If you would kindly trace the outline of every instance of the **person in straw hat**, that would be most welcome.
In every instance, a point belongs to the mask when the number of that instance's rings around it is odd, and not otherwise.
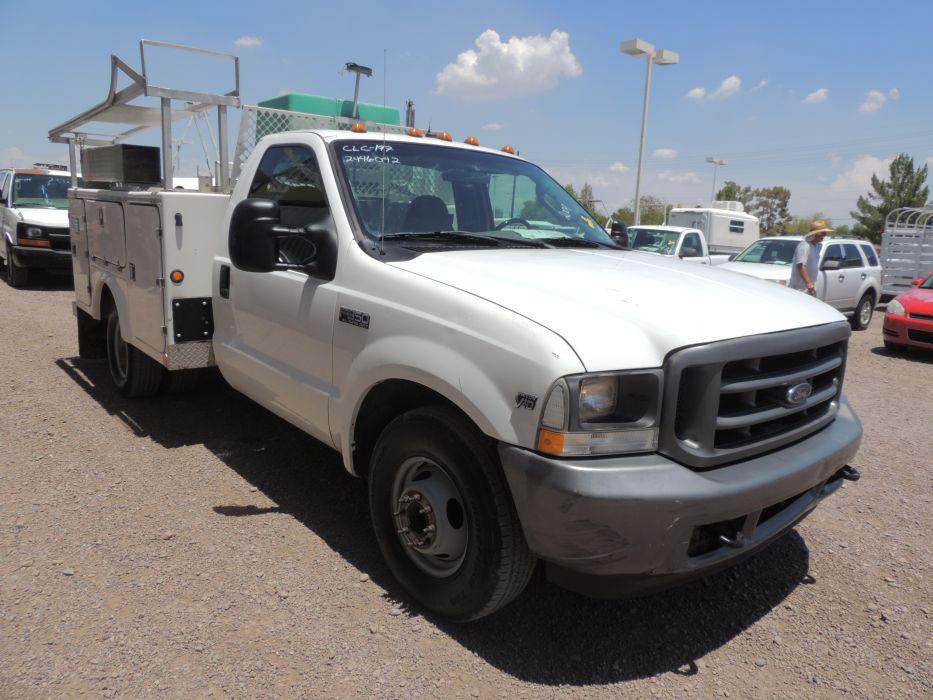
[[[825,220],[817,219],[812,222],[808,233],[795,249],[789,286],[794,289],[805,292],[815,297],[816,293],[815,285],[818,272],[821,244],[826,235],[832,231]]]

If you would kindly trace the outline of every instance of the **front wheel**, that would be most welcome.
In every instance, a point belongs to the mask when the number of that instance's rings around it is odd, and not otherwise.
[[[9,286],[15,288],[20,288],[28,284],[29,270],[16,264],[12,253],[12,249],[8,241],[6,248],[6,280]]]
[[[447,407],[428,407],[408,412],[390,423],[379,438],[373,454],[369,478],[370,509],[378,544],[393,574],[412,597],[429,610],[455,621],[475,620],[501,608],[522,592],[534,571],[535,560],[527,546],[493,445],[460,413]]]
[[[873,315],[874,305],[874,298],[870,293],[866,293],[861,297],[851,320],[851,324],[854,330],[866,330],[870,324]]]
[[[112,380],[121,393],[128,398],[150,397],[158,393],[162,381],[163,367],[133,346],[126,342],[121,333],[118,312],[114,308],[108,316],[106,333],[108,366]]]

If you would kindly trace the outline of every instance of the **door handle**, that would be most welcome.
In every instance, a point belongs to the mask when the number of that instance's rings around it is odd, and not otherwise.
[[[865,280],[867,277],[867,273],[863,273],[865,272],[861,273],[861,280]]]
[[[845,278],[845,276],[844,274],[840,274],[838,277],[838,281],[840,282],[844,282]]]
[[[222,265],[220,269],[219,282],[219,294],[222,298],[229,299],[230,285],[230,267],[227,265]]]

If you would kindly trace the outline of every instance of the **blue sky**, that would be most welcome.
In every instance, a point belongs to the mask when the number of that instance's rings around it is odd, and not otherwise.
[[[547,167],[561,182],[590,183],[611,209],[633,198],[645,63],[618,52],[619,41],[637,36],[681,54],[678,66],[655,67],[643,191],[676,203],[693,204],[709,200],[713,169],[703,160],[710,155],[729,160],[718,176],[757,186],[784,184],[792,190],[791,211],[802,216],[818,210],[843,222],[873,172],[886,172],[887,160],[904,150],[923,163],[933,156],[933,93],[930,89],[933,44],[928,38],[933,2],[664,2],[554,2],[544,1],[447,3],[279,2],[265,4],[236,2],[84,3],[5,3],[3,40],[0,44],[5,87],[0,105],[0,165],[66,158],[64,147],[47,143],[47,130],[105,97],[111,51],[138,66],[137,39],[146,37],[239,53],[243,99],[249,104],[286,90],[352,98],[352,78],[337,72],[347,60],[374,66],[377,75],[363,84],[362,99],[381,103],[385,76],[387,103],[401,108],[408,96],[415,100],[419,126],[450,130],[458,140],[473,134],[485,145],[514,144],[526,157]],[[199,145],[184,146],[185,163],[196,162]],[[383,50],[389,68],[383,77]],[[167,62],[167,73],[180,68]]]

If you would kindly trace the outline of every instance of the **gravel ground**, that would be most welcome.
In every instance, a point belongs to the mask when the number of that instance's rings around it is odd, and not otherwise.
[[[65,696],[497,697],[595,696],[765,697],[810,696],[930,697],[933,690],[931,563],[933,356],[886,354],[877,317],[870,330],[852,335],[846,391],[865,424],[865,438],[856,462],[864,477],[827,501],[804,524],[750,560],[707,580],[648,598],[617,602],[591,601],[535,579],[522,598],[500,613],[470,626],[452,626],[425,616],[403,598],[381,561],[368,524],[364,483],[346,475],[336,454],[234,392],[215,376],[193,395],[142,402],[123,400],[110,386],[103,363],[78,360],[70,289],[52,279],[20,292],[0,284],[0,696],[6,698]]]

